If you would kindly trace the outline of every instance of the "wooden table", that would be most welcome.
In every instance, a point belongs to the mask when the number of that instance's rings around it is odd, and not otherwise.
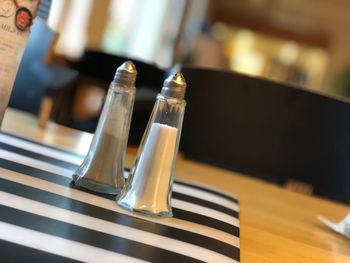
[[[350,240],[332,232],[317,220],[317,215],[323,215],[334,221],[342,219],[350,210],[350,206],[292,192],[275,185],[271,184],[233,172],[186,160],[179,156],[175,173],[177,178],[192,181],[202,185],[208,185],[238,196],[240,201],[241,253],[241,262],[325,262],[350,262]],[[82,153],[86,153],[91,138],[91,134],[81,132],[50,123],[45,130],[38,128],[36,118],[32,116],[15,110],[9,109],[5,115],[2,130],[13,133],[49,144],[70,149]],[[135,149],[129,149],[127,155],[127,163],[131,163],[135,153]]]

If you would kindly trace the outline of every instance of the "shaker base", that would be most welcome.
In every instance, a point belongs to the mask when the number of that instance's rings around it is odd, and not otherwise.
[[[82,187],[96,192],[114,195],[120,194],[121,188],[117,188],[113,186],[104,184],[98,183],[95,181],[81,177],[77,176],[79,175],[74,174],[73,176],[73,180],[76,186]]]
[[[138,209],[132,206],[127,203],[120,200],[118,200],[117,203],[119,206],[125,209],[138,214],[154,218],[168,218],[173,216],[172,210],[171,209],[167,211],[163,211],[156,213],[153,212],[149,210],[143,209]]]

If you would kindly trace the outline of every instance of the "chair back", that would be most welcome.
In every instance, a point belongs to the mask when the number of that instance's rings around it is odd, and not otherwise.
[[[135,59],[117,55],[108,54],[100,51],[97,51],[86,49],[80,61],[76,62],[71,62],[70,66],[79,72],[78,83],[77,89],[83,89],[90,85],[94,86],[98,86],[107,91],[109,84],[113,79],[117,67],[126,61],[131,60],[135,65],[138,72],[135,85],[136,87],[136,92],[135,101],[131,123],[129,139],[129,143],[135,145],[139,144],[151,113],[156,98],[156,94],[160,92],[164,78],[165,72],[164,70],[159,68],[155,65],[151,64]],[[97,115],[85,118],[72,117],[68,126],[78,129],[90,132],[94,132],[98,122],[98,113]]]
[[[109,83],[111,82],[115,73],[117,67],[126,61],[129,60],[133,61],[138,71],[138,74],[136,82],[136,86],[147,86],[153,88],[161,89],[162,79],[164,74],[164,70],[160,69],[155,65],[151,64],[141,61],[123,56],[104,53],[104,52],[94,50],[86,49],[81,59],[77,62],[73,62],[70,64],[72,68],[76,69],[80,74]]]
[[[186,94],[187,105],[182,134],[181,147],[186,157],[263,179],[281,183],[288,179],[295,179],[312,185],[316,194],[343,201],[350,202],[350,103],[344,100],[316,93],[308,90],[266,80],[242,75],[233,72],[184,67],[182,71],[188,83],[188,88]]]

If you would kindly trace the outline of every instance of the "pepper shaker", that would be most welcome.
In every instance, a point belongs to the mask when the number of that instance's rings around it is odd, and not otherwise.
[[[113,81],[111,82],[103,108],[89,151],[82,164],[73,175],[73,179],[76,185],[86,188],[93,191],[110,194],[118,194],[125,184],[125,180],[123,175],[124,165],[124,156],[126,151],[128,136],[136,89],[135,83],[137,72],[135,66],[130,60],[118,67]]]

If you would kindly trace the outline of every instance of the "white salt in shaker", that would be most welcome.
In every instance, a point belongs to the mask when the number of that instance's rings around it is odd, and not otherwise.
[[[125,187],[117,198],[118,205],[130,210],[150,216],[157,217],[172,217],[171,198],[172,186],[181,131],[184,113],[186,103],[184,99],[186,84],[184,77],[181,73],[169,76],[165,81],[161,92],[158,96],[151,116],[141,142],[135,163],[128,179]]]
[[[137,72],[135,66],[131,61],[127,61],[117,69],[114,79],[110,85],[105,102],[89,151],[82,164],[73,175],[73,179],[76,185],[86,188],[93,191],[110,194],[118,194],[124,186],[125,182],[123,174],[124,166],[124,157],[126,149],[136,89],[135,83]]]

